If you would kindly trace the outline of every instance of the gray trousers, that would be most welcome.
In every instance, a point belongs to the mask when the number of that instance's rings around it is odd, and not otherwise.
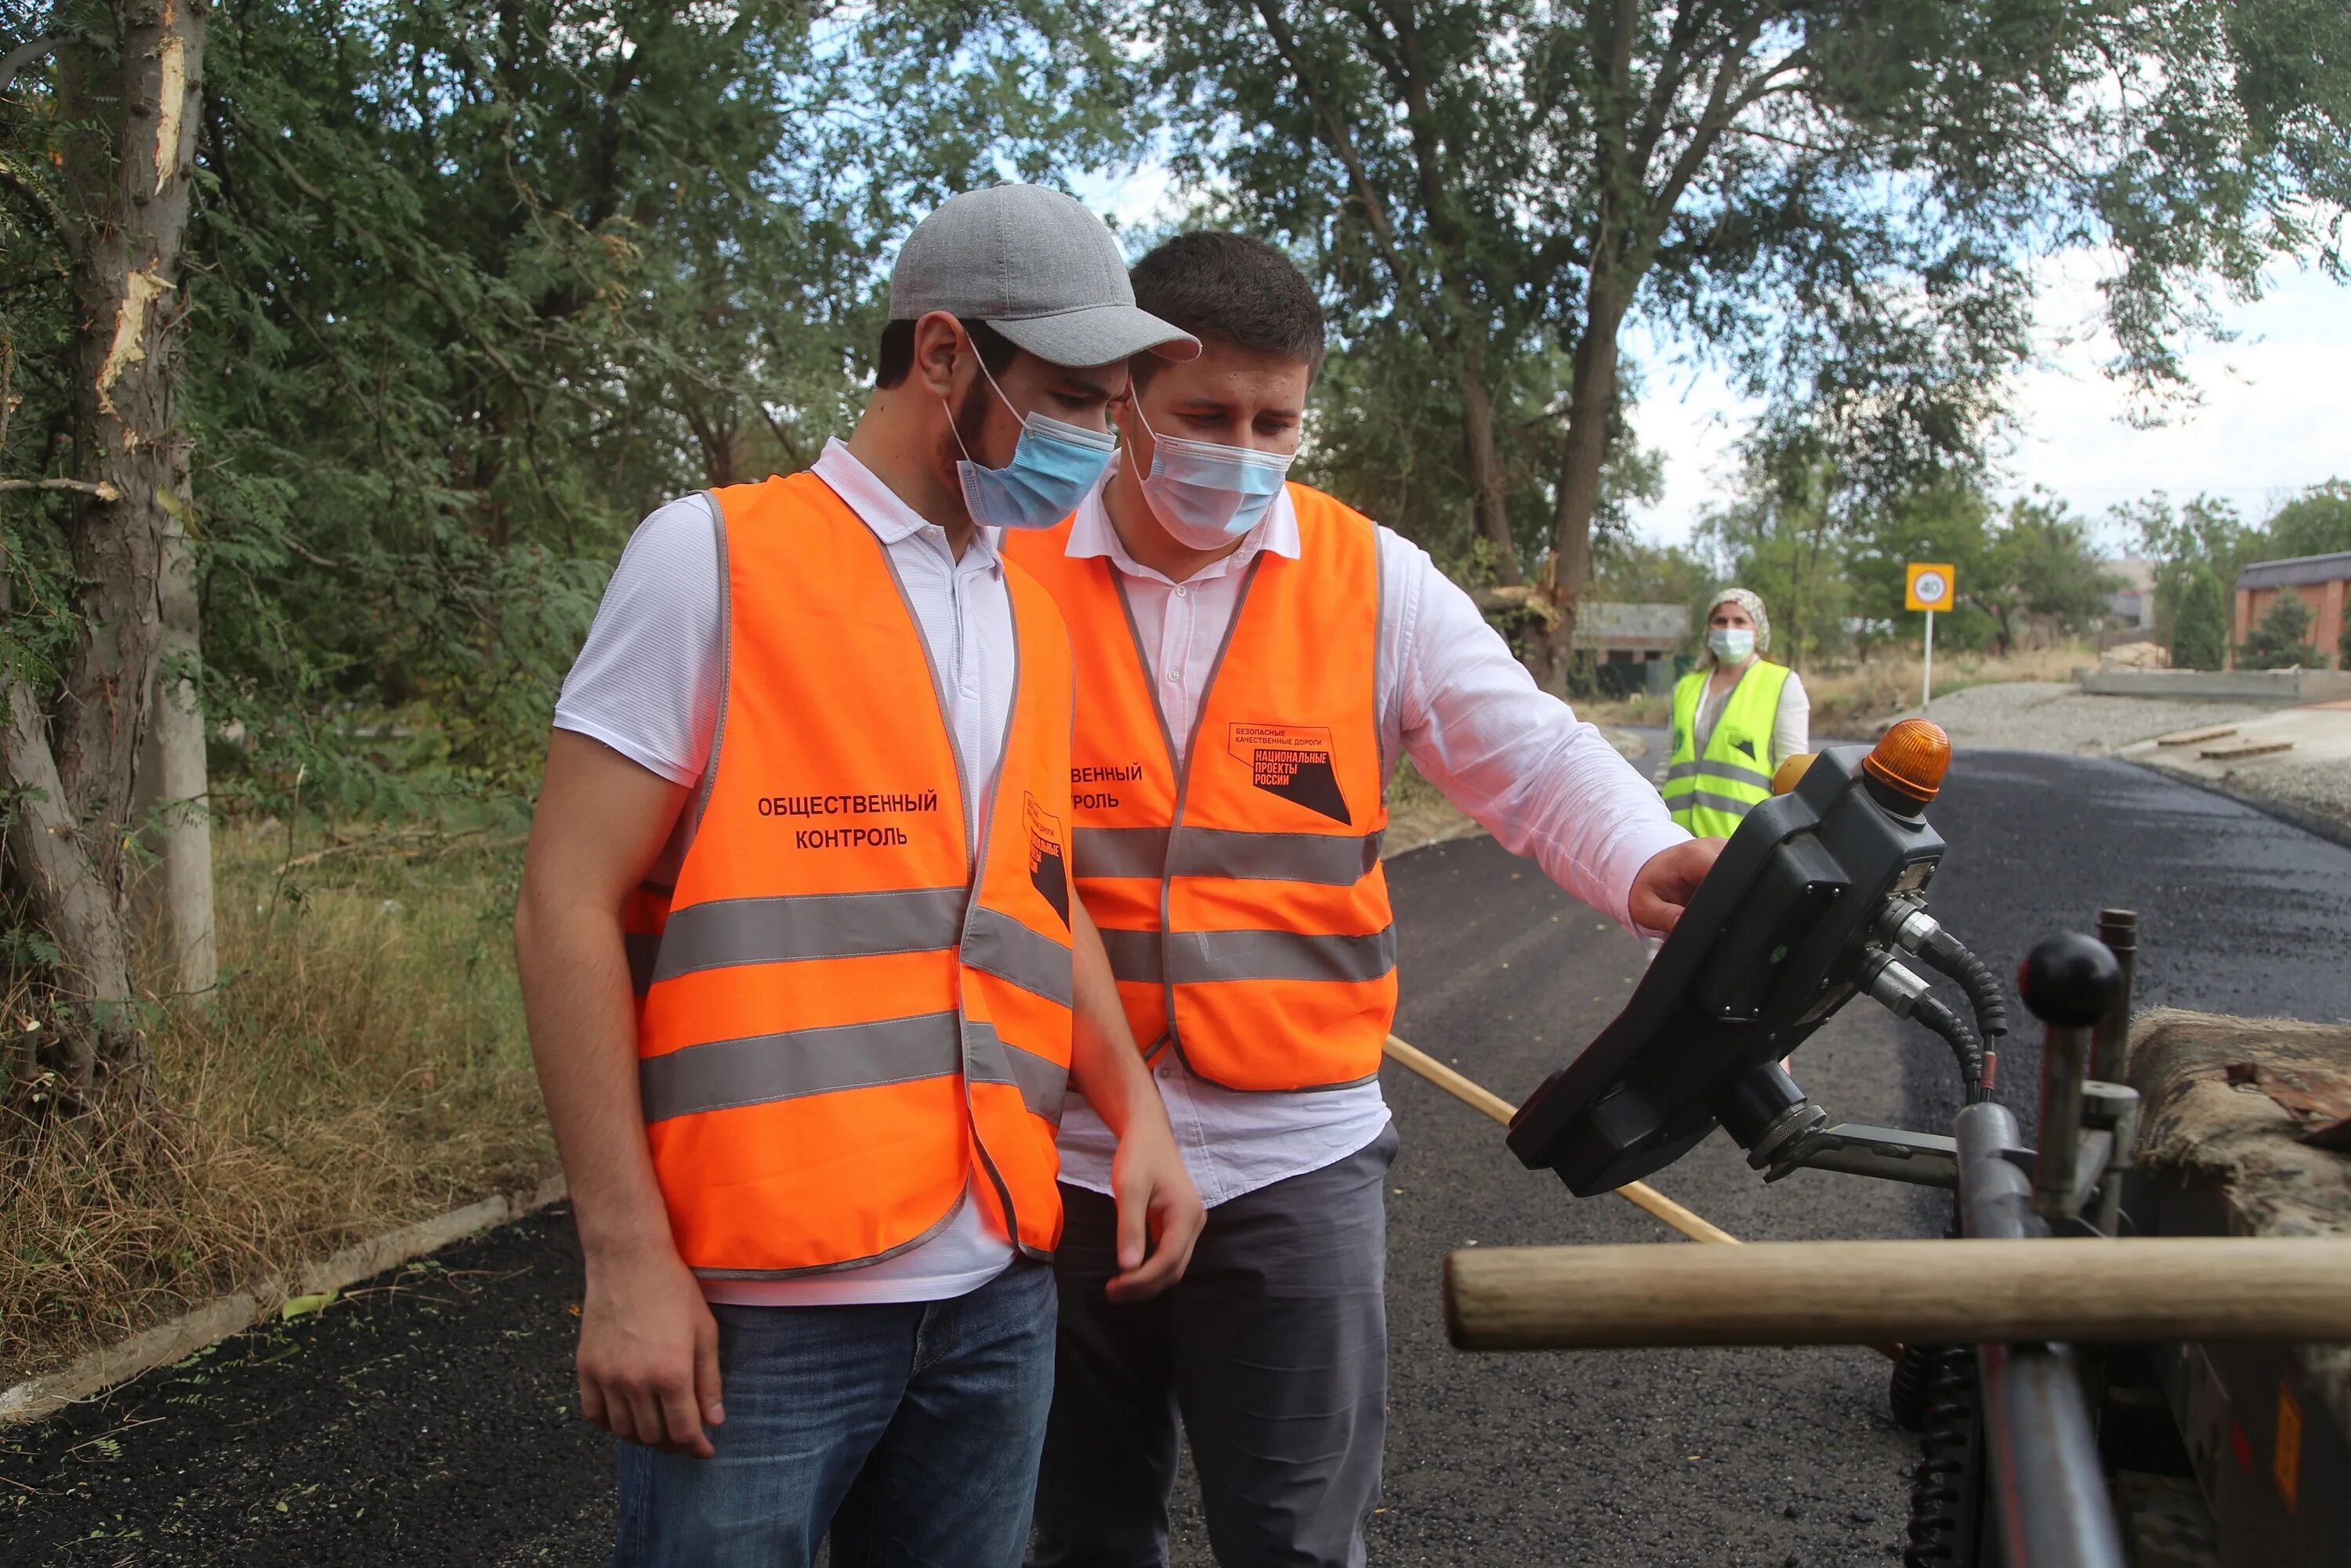
[[[1106,1196],[1063,1186],[1067,1221],[1056,1260],[1061,1312],[1054,1391],[1040,1479],[1030,1568],[1155,1568],[1168,1560],[1168,1509],[1176,1469],[1179,1416],[1198,1473],[1210,1545],[1223,1568],[1280,1564],[1357,1568],[1366,1561],[1363,1529],[1377,1498],[1386,1414],[1384,1184],[1398,1143],[1393,1124],[1360,1152],[1211,1208],[1186,1277],[1150,1302],[1112,1306],[1102,1289],[1115,1270],[1115,1207]]]

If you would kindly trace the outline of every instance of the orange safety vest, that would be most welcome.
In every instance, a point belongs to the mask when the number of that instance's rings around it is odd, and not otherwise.
[[[998,774],[976,780],[954,745],[919,627],[873,532],[820,478],[806,473],[712,491],[725,574],[726,686],[712,755],[682,831],[674,886],[655,875],[623,911],[637,990],[640,1079],[649,1144],[680,1255],[703,1278],[770,1279],[869,1263],[914,1246],[939,1231],[975,1186],[990,1220],[1029,1256],[1050,1256],[1061,1228],[1054,1141],[1071,1056],[1073,976],[1066,825],[1074,679],[1067,637],[1049,596],[1018,570],[1007,570],[1019,661]],[[970,843],[966,790],[985,790],[979,843]]]
[[[1112,562],[1065,555],[1071,525],[1007,538],[1007,553],[1050,588],[1081,653],[1073,776],[1072,863],[1081,894],[1101,930],[1131,1027],[1150,1055],[1170,1045],[1196,1076],[1234,1090],[1290,1091],[1345,1086],[1375,1077],[1396,1000],[1393,919],[1379,853],[1386,818],[1374,692],[1381,591],[1376,530],[1371,521],[1313,489],[1289,485],[1303,547],[1297,561],[1261,552],[1251,564],[1181,769]]]

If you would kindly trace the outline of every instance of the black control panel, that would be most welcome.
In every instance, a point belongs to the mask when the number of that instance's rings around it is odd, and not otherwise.
[[[1826,747],[1791,793],[1763,801],[1747,814],[1617,1019],[1524,1103],[1511,1122],[1508,1144],[1529,1168],[1553,1168],[1577,1196],[1596,1196],[1673,1164],[1728,1117],[1737,1128],[1801,1096],[1776,1065],[1850,998],[1878,916],[1891,897],[1923,891],[1944,850],[1918,804],[1862,770],[1868,747]]]

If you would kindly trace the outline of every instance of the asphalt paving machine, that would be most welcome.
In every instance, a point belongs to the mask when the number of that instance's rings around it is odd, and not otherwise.
[[[1948,1239],[1682,1247],[1481,1249],[1447,1259],[1446,1308],[1456,1344],[1475,1349],[1844,1343],[1879,1345],[1896,1357],[1888,1391],[1897,1416],[1920,1434],[1906,1563],[2040,1568],[2312,1568],[2351,1561],[2351,1351],[2326,1348],[2351,1340],[2351,1033],[2155,1014],[2129,1039],[2136,916],[2108,911],[2101,934],[2053,936],[2023,960],[2018,990],[2043,1028],[2036,1141],[1995,1095],[2007,1011],[1998,977],[1928,912],[1927,894],[1945,845],[1927,818],[1950,756],[1939,728],[1909,719],[1872,747],[1833,747],[1782,768],[1774,797],[1750,811],[1619,1016],[1517,1110],[1507,1141],[1528,1167],[1553,1169],[1577,1197],[1601,1195],[1666,1167],[1722,1126],[1768,1182],[1810,1168],[1913,1184],[1954,1195]],[[1809,1098],[1782,1063],[1844,1004],[1865,995],[1942,1039],[1954,1062],[1962,1103],[1947,1134],[1841,1123]],[[2239,1092],[2268,1075],[2262,1105],[2292,1111],[2289,1139]],[[1939,972],[1965,999],[1947,1006],[1922,971]]]

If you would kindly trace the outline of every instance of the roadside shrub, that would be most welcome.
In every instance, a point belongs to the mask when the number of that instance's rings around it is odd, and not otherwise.
[[[2209,568],[2199,567],[2190,575],[2182,592],[2174,623],[2170,653],[2174,668],[2219,671],[2223,665],[2228,643],[2228,624],[2222,591],[2219,580]]]
[[[2317,651],[2308,642],[2313,615],[2298,593],[2282,590],[2269,610],[2249,631],[2239,651],[2239,665],[2252,669],[2273,669],[2316,666],[2320,662]]]

